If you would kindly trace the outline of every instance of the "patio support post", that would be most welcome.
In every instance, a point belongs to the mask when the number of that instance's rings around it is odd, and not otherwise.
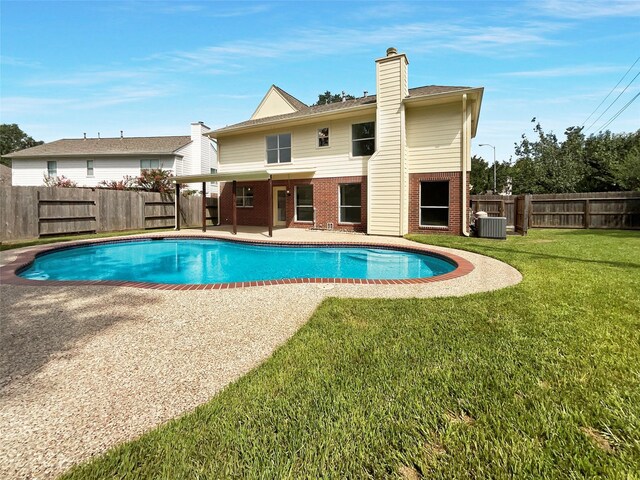
[[[206,182],[202,182],[202,232],[206,232],[206,218],[207,214],[206,203]]]
[[[273,196],[272,189],[273,191],[273,184],[272,177],[273,176],[269,175],[268,182],[268,193],[267,197],[268,213],[268,232],[269,238],[273,236]]]
[[[180,230],[180,184],[176,183],[175,190],[175,198],[174,211],[175,221],[174,219],[175,226],[175,230]]]
[[[232,216],[233,230],[233,234],[236,235],[237,233],[237,207],[236,202],[237,188],[237,184],[236,180],[233,180],[232,185]]]

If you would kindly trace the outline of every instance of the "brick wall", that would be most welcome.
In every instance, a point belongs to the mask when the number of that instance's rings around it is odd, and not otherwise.
[[[294,195],[296,185],[313,185],[313,202],[316,209],[316,223],[318,227],[325,228],[328,223],[333,223],[335,230],[366,232],[367,210],[367,186],[366,177],[361,176],[312,179],[298,179],[286,181],[273,181],[273,187],[285,186],[291,194],[287,196],[286,211],[286,227],[310,228],[313,224],[294,221],[295,200]],[[268,181],[256,181],[254,182],[237,182],[237,187],[251,187],[253,192],[253,207],[247,208],[237,208],[237,225],[268,226],[269,217],[272,213],[272,206],[267,204],[268,196]],[[361,183],[361,224],[339,224],[339,199],[338,195],[339,185],[348,183]],[[232,224],[232,182],[221,183],[220,206],[220,223],[225,224]]]
[[[461,226],[461,215],[466,212],[466,208],[461,208],[461,172],[441,172],[439,173],[411,174],[410,179],[409,208],[409,231],[412,233],[442,233],[459,235],[462,233]],[[424,181],[449,181],[449,224],[447,228],[439,227],[426,227],[420,226],[420,183]],[[469,182],[467,181],[467,199],[469,194]],[[467,178],[470,172],[467,172]]]

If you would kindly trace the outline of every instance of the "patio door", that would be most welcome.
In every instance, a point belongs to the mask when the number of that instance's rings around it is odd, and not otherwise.
[[[286,226],[286,187],[273,187],[273,207],[272,211],[273,219],[273,226]]]

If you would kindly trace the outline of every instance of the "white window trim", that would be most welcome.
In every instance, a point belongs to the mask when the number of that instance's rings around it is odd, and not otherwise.
[[[374,123],[374,136],[372,137],[357,139],[357,141],[371,140],[372,138],[374,141],[374,147],[376,144],[376,139],[377,127],[375,119],[370,121],[362,121],[355,123],[350,123],[350,140],[349,157],[352,159],[358,159],[369,158],[373,155],[353,155],[353,144],[354,140],[353,135],[353,126],[366,123]],[[375,147],[374,152],[375,154]]]
[[[249,196],[245,193],[241,196],[237,190],[236,192],[236,208],[242,208],[244,209],[253,208],[253,204],[251,205],[245,205],[246,201],[246,200]],[[246,192],[246,189],[252,189],[252,187],[248,186],[241,186],[236,188],[239,190],[242,189],[243,192]],[[237,201],[242,198],[242,205],[238,205]],[[251,196],[250,196],[252,200],[254,199],[253,190],[251,190]]]
[[[313,219],[309,221],[310,220],[298,220],[297,213],[298,206],[303,207],[311,208],[314,213],[313,196],[313,185],[309,184],[307,185],[296,185],[294,188],[294,222],[298,223],[313,224]],[[312,205],[297,205],[297,190],[299,186],[307,187],[311,187],[312,191]]]
[[[87,178],[94,178],[95,176],[95,163],[93,159],[86,161],[86,174]],[[91,162],[91,174],[89,174],[89,162]]]
[[[451,192],[450,193],[451,184],[449,180],[419,180],[419,199],[418,208],[419,228],[437,229],[446,230],[450,228],[450,214],[447,215],[447,226],[439,225],[426,225],[422,223],[422,209],[425,208],[435,209],[438,208],[450,210],[450,205],[444,206],[422,206],[422,183],[447,183],[448,187],[448,203],[449,203]]]
[[[353,183],[346,183],[338,185],[338,223],[344,225],[362,225],[362,184],[355,182]],[[361,190],[360,205],[342,205],[342,201],[341,188],[344,185],[360,185]],[[347,208],[360,208],[360,222],[348,222],[342,220],[342,207]]]
[[[327,149],[331,147],[331,128],[330,126],[327,126],[323,127],[317,128],[316,133],[316,149]],[[327,129],[328,133],[327,134],[327,145],[321,146],[319,145],[320,135],[320,131],[326,129]]]
[[[276,133],[265,135],[264,140],[265,150],[264,148],[265,155],[264,162],[265,166],[274,167],[282,165],[291,165],[294,163],[293,154],[293,132],[282,132],[280,133]],[[280,155],[279,136],[289,134],[291,146],[289,148],[291,152],[291,160],[288,162],[280,162]],[[277,149],[278,153],[278,162],[274,163],[268,163],[268,157],[267,138],[272,136],[278,137],[278,145]]]

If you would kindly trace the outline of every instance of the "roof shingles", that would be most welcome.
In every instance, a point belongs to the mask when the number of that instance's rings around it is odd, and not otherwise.
[[[49,157],[58,156],[89,156],[112,155],[158,155],[173,154],[178,150],[191,142],[191,136],[159,136],[155,137],[94,138],[80,139],[63,139],[55,141],[9,154],[4,156],[11,158]]]
[[[259,125],[281,120],[293,119],[328,112],[340,110],[345,110],[361,106],[376,104],[376,95],[370,95],[340,102],[336,102],[322,105],[307,106],[278,87],[273,86],[289,99],[293,99],[301,105],[296,105],[298,111],[291,113],[249,120],[221,128],[216,130],[212,133],[224,132],[250,126]],[[473,87],[455,86],[438,86],[432,85],[409,89],[409,94],[407,98],[414,98],[458,91],[468,89]]]

